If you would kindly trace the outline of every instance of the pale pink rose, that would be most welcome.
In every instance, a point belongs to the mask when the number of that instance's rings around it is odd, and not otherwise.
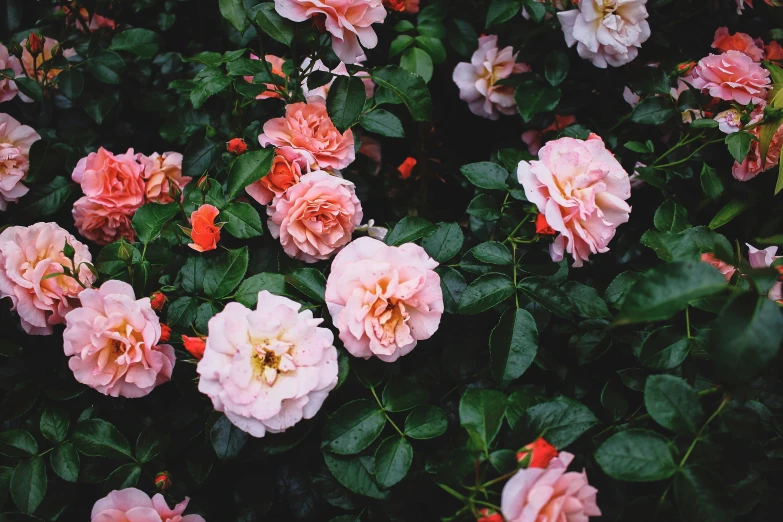
[[[276,433],[282,432],[301,421],[315,416],[338,380],[337,350],[333,345],[334,337],[329,329],[317,327],[324,319],[314,318],[312,310],[301,310],[301,305],[287,298],[260,291],[256,311],[235,302],[230,303],[209,321],[209,333],[203,357],[196,368],[200,377],[197,389],[211,398],[215,410],[223,412],[235,426],[255,437],[263,437],[267,432]]]
[[[72,211],[76,228],[82,236],[100,245],[105,245],[123,238],[131,242],[135,241],[135,232],[131,223],[133,214],[121,207],[107,206],[100,202],[96,202],[85,196],[75,202]]]
[[[746,105],[751,102],[755,104],[761,103],[765,98],[770,85],[770,73],[745,54],[739,51],[732,50],[719,55],[712,54],[702,59],[694,69],[691,84],[695,89],[707,90],[711,96],[730,101],[735,101],[741,105]]]
[[[727,134],[731,134],[739,131],[741,126],[741,118],[742,114],[739,110],[732,108],[717,114],[714,119],[718,124],[719,130]]]
[[[81,185],[83,193],[95,203],[100,203],[108,207],[126,209],[132,213],[144,203],[146,187],[142,174],[144,170],[132,148],[124,154],[114,154],[101,147],[97,152],[91,153],[86,157],[81,159],[72,173],[72,179]]]
[[[783,256],[775,256],[779,247],[772,246],[762,250],[757,249],[749,244],[745,243],[749,250],[748,256],[751,267],[755,269],[769,267],[777,260],[782,258]],[[776,301],[783,299],[783,282],[779,279],[771,288],[768,294],[769,299]],[[783,274],[783,269],[777,266],[777,270]]]
[[[168,203],[173,201],[169,194],[169,190],[172,183],[182,191],[193,178],[182,175],[182,164],[183,158],[182,154],[174,152],[167,152],[162,155],[155,153],[149,156],[138,155],[137,160],[142,166],[142,177],[146,182],[145,194],[147,202]]]
[[[552,459],[545,469],[532,467],[519,470],[506,484],[502,490],[501,507],[503,515],[508,522],[587,522],[588,518],[602,516],[596,502],[597,489],[589,485],[585,472],[566,472],[567,468],[574,458],[573,454],[561,451],[558,456]]]
[[[270,171],[266,176],[246,187],[247,193],[258,202],[263,205],[268,205],[276,197],[281,197],[289,188],[298,183],[302,175],[302,169],[307,167],[303,158],[291,150],[282,148],[276,151]]]
[[[411,242],[398,247],[388,246],[376,239],[365,237],[353,241],[334,258],[326,287],[325,299],[333,321],[346,348],[352,355],[368,359],[374,355],[386,362],[393,362],[412,351],[420,340],[428,339],[437,331],[444,308],[439,275],[433,270],[439,265],[419,246]]]
[[[754,61],[759,63],[762,59],[764,54],[763,43],[761,39],[754,40],[750,35],[740,32],[734,34],[730,34],[728,28],[724,26],[717,29],[712,43],[712,47],[722,52],[726,52],[730,50],[740,51],[750,57]]]
[[[264,147],[270,144],[276,147],[292,151],[306,159],[308,170],[327,169],[343,169],[355,160],[354,137],[352,130],[348,129],[343,134],[338,131],[328,116],[325,99],[315,96],[308,98],[306,103],[287,104],[285,117],[268,120],[263,127],[264,133],[259,136],[259,143]]]
[[[318,96],[326,99],[329,91],[335,80],[334,77],[329,83],[312,90],[309,89],[306,81],[302,82],[302,90],[305,97]],[[333,69],[331,70],[323,64],[321,60],[317,60],[312,66],[312,71],[317,71],[330,72],[335,75],[344,76],[349,76],[345,63],[341,62]],[[367,71],[359,71],[354,76],[361,78],[364,84],[366,97],[370,98],[374,95],[375,85]],[[302,70],[307,70],[312,62],[310,58],[305,58],[302,64]],[[355,62],[358,64],[363,63],[368,58],[364,55],[360,55]]]
[[[623,92],[623,98],[633,109],[640,102],[641,98],[626,85]]]
[[[736,271],[735,267],[721,260],[716,257],[711,253],[704,253],[701,257],[701,261],[711,265],[718,269],[725,278],[727,282],[731,280],[732,277]]]
[[[30,190],[22,184],[29,169],[29,154],[32,144],[42,138],[31,127],[23,125],[8,114],[0,113],[0,211],[6,210],[9,203],[16,202]]]
[[[373,23],[382,23],[385,19],[387,13],[382,4],[382,0],[275,0],[275,6],[277,13],[283,17],[296,22],[301,22],[314,17],[322,19],[325,25],[325,30],[332,35],[332,45],[335,53],[345,64],[353,64],[363,53],[362,46],[368,49],[374,48],[378,42],[378,38],[372,27]]]
[[[498,49],[498,37],[494,35],[479,37],[479,46],[472,56],[470,63],[462,62],[457,65],[451,77],[460,90],[460,99],[468,103],[472,113],[493,120],[499,119],[501,113],[508,115],[516,113],[516,103],[514,97],[514,87],[506,85],[494,85],[500,80],[505,79],[514,74],[531,71],[530,67],[523,63],[515,63],[518,53],[514,53],[511,45],[502,49]]]
[[[646,0],[583,0],[578,8],[558,13],[558,18],[561,24],[567,45],[571,47],[576,43],[579,56],[592,62],[596,67],[605,68],[609,65],[617,67],[627,64],[638,56],[638,49],[650,36],[650,28],[647,20]]]
[[[52,86],[52,82],[63,70],[54,67],[45,72],[41,67],[42,64],[52,59],[54,50],[60,47],[60,43],[56,40],[48,37],[43,37],[43,51],[34,58],[26,48],[27,40],[20,43],[23,49],[21,63],[26,76],[33,79],[36,79],[39,84],[44,84],[48,86]],[[62,57],[69,58],[76,55],[75,49],[62,49]],[[34,101],[20,92],[19,95],[22,100],[29,103]]]
[[[748,181],[762,172],[769,170],[777,166],[781,155],[781,150],[783,147],[783,125],[781,125],[776,132],[770,142],[766,157],[766,162],[762,161],[760,150],[760,143],[755,139],[751,141],[750,151],[742,163],[734,162],[732,169],[732,174],[734,178],[740,181]],[[760,126],[748,131],[757,138],[759,138]]]
[[[528,200],[536,205],[551,227],[559,233],[550,247],[550,253],[554,261],[561,261],[566,251],[574,257],[574,267],[581,267],[591,254],[606,252],[618,226],[628,221],[631,208],[625,201],[630,197],[630,177],[606,147],[600,137],[592,133],[587,141],[564,137],[547,143],[539,153],[539,161],[521,161],[518,168],[518,179],[524,189]]]
[[[329,174],[323,171],[315,171],[301,177],[298,184],[292,186],[266,210],[269,216],[268,225],[272,236],[279,239],[284,250],[289,256],[311,263],[327,259],[337,250],[349,243],[355,228],[361,224],[363,214],[361,204],[355,193],[355,188],[352,182]]]
[[[55,7],[55,13],[63,13],[66,17],[69,25],[81,32],[86,33],[92,33],[102,28],[113,29],[117,28],[117,23],[110,19],[95,13],[91,15],[86,8],[81,7],[76,10],[75,2],[72,2],[70,6],[61,6]]]
[[[22,67],[17,57],[10,54],[5,46],[0,43],[0,70],[11,69],[14,76],[20,76],[22,73]],[[18,89],[14,81],[0,76],[0,103],[11,100],[18,94]]]
[[[44,278],[50,274],[63,273],[63,267],[72,268],[71,262],[62,252],[67,241],[75,250],[74,259],[78,275],[83,284],[88,286],[96,279],[89,267],[80,263],[90,263],[92,258],[87,247],[55,223],[37,223],[28,227],[11,226],[0,232],[0,298],[10,298],[14,310],[19,314],[23,328],[30,335],[49,335],[53,333],[52,325],[64,323],[64,316],[79,303],[75,300],[83,288],[73,277],[61,276]]]
[[[190,501],[187,497],[172,509],[168,505],[162,494],[156,494],[151,498],[145,493],[135,488],[128,488],[120,490],[114,490],[94,504],[91,515],[91,522],[205,522],[204,518],[199,515],[181,516]]]
[[[63,335],[65,355],[70,357],[69,366],[78,382],[89,386],[106,395],[133,398],[146,396],[157,386],[170,381],[175,361],[174,348],[166,344],[158,344],[161,334],[160,323],[148,297],[137,300],[132,287],[123,281],[109,280],[98,289],[90,288],[82,291],[78,296],[82,306],[71,311],[65,316],[66,328]]]
[[[278,56],[267,54],[264,59],[271,64],[271,73],[285,79],[287,78],[283,70],[284,60]],[[256,96],[256,99],[282,98],[279,90],[282,88],[274,84],[268,82],[265,86],[267,90],[264,92]],[[250,83],[253,83],[253,76],[243,76],[244,80]],[[259,60],[258,56],[251,53],[250,58],[253,60]]]

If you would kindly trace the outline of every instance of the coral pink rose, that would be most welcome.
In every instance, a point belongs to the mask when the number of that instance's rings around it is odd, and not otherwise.
[[[333,78],[330,82],[310,91],[306,81],[301,85],[304,96],[307,98],[311,96],[319,96],[326,99],[329,91],[336,78]],[[331,72],[334,75],[345,76],[349,76],[345,63],[341,62],[333,69],[326,67],[321,60],[317,60],[312,66],[312,70],[317,71]],[[370,98],[374,95],[375,85],[367,71],[359,71],[354,76],[361,78],[364,84],[366,97]],[[311,67],[311,58],[306,58],[302,64],[302,69],[306,70]],[[358,57],[356,63],[361,63],[366,61],[366,55]]]
[[[131,242],[135,241],[135,233],[131,222],[135,208],[131,213],[126,208],[107,206],[88,197],[82,197],[74,203],[72,211],[76,228],[82,236],[102,246],[123,238]]]
[[[264,59],[271,65],[271,73],[284,79],[288,78],[283,71],[284,60],[278,56],[267,54]],[[256,99],[260,99],[281,98],[281,94],[278,91],[283,88],[271,83],[265,83],[266,91],[256,96]],[[243,76],[244,80],[250,83],[253,83],[253,76]],[[253,60],[261,60],[257,55],[251,53],[250,58]]]
[[[53,51],[61,49],[60,44],[57,40],[47,37],[44,38],[43,51],[34,58],[27,48],[27,40],[20,43],[23,49],[21,63],[25,73],[29,78],[36,79],[39,84],[44,84],[49,86],[52,82],[63,70],[54,67],[45,72],[41,67],[46,62],[52,59],[54,55]],[[75,49],[65,49],[62,52],[62,57],[69,58],[76,55]],[[34,101],[20,92],[19,94],[21,99],[27,103]]]
[[[274,238],[279,238],[284,250],[289,256],[311,263],[327,259],[337,250],[350,242],[353,231],[360,225],[363,215],[361,204],[355,194],[354,183],[321,171],[315,171],[300,178],[299,183],[288,189],[284,195],[274,200],[273,205],[267,208],[269,229]]]
[[[20,76],[22,73],[22,67],[17,57],[10,54],[5,46],[0,43],[0,70],[11,69],[14,76]],[[18,89],[14,81],[0,76],[0,103],[11,100],[18,94]]]
[[[571,453],[561,452],[557,457],[553,458],[545,468],[532,467],[520,470],[507,482],[502,491],[501,502],[502,513],[508,522],[585,522],[590,518],[600,516],[601,512],[596,503],[597,489],[589,485],[585,472],[565,472],[574,457]]]
[[[295,153],[289,149],[278,149],[273,159],[272,167],[267,175],[246,187],[247,193],[258,202],[263,205],[267,205],[276,197],[282,196],[288,188],[298,183],[302,175],[302,168],[307,166],[302,164],[306,162]]]
[[[190,231],[190,235],[192,242],[187,246],[199,252],[203,252],[215,250],[220,239],[220,230],[223,224],[215,224],[215,220],[219,215],[220,211],[212,205],[208,204],[202,204],[196,211],[192,212],[190,219],[192,227]]]
[[[0,298],[10,298],[13,307],[20,316],[22,326],[29,335],[49,335],[53,333],[52,325],[64,323],[64,318],[77,304],[76,298],[84,288],[73,278],[68,276],[46,277],[52,274],[63,273],[63,267],[72,268],[71,262],[62,252],[67,241],[75,250],[74,261],[78,275],[84,285],[90,286],[96,278],[88,267],[81,263],[90,263],[92,258],[87,247],[55,223],[37,223],[28,227],[11,226],[0,232]]]
[[[237,427],[255,437],[263,437],[267,432],[276,433],[282,432],[304,419],[310,419],[318,412],[329,393],[336,386],[338,379],[337,351],[333,345],[334,337],[329,329],[317,327],[323,319],[313,317],[312,310],[301,310],[301,305],[287,298],[261,291],[255,311],[235,302],[230,303],[209,321],[209,333],[204,355],[197,367],[200,378],[197,389],[211,398],[215,410],[224,412],[227,418]]]
[[[513,53],[513,48],[509,46],[498,50],[498,36],[490,35],[479,38],[479,46],[472,56],[470,63],[462,62],[457,65],[451,77],[460,90],[460,99],[467,102],[472,113],[493,120],[499,119],[500,113],[510,115],[516,113],[516,105],[513,86],[501,85],[494,85],[500,80],[505,79],[514,74],[531,71],[530,67],[523,63],[516,63],[517,53]]]
[[[114,30],[117,26],[117,22],[95,13],[91,15],[85,7],[81,7],[76,10],[75,2],[72,2],[70,6],[59,6],[55,8],[55,13],[63,13],[68,20],[69,25],[84,33],[91,33],[103,28]]]
[[[103,204],[108,207],[121,208],[133,212],[144,203],[146,190],[142,166],[138,161],[133,149],[129,149],[127,153],[115,155],[102,147],[97,152],[91,153],[85,158],[80,159],[72,174],[72,179],[81,185],[83,193],[94,202]]]
[[[716,257],[711,253],[704,253],[701,257],[701,261],[710,265],[718,269],[725,278],[728,283],[736,271],[735,267],[721,260]]]
[[[730,101],[735,101],[741,105],[746,105],[751,102],[755,104],[762,102],[765,98],[770,85],[770,73],[752,60],[749,56],[739,51],[732,50],[719,55],[710,55],[702,59],[694,69],[692,79],[689,83],[696,89],[707,90],[711,96]]]
[[[291,151],[304,158],[309,169],[343,169],[355,160],[354,137],[352,130],[348,129],[341,134],[334,125],[328,115],[325,100],[320,97],[309,97],[306,103],[287,104],[285,117],[268,120],[263,127],[264,133],[259,136],[259,143],[264,147],[270,144],[283,149],[286,157],[290,157],[286,151]]]
[[[761,158],[760,143],[755,139],[751,141],[751,145],[748,154],[742,163],[734,162],[732,169],[732,174],[734,178],[740,181],[748,181],[756,176],[760,173],[773,168],[778,164],[783,146],[783,125],[781,125],[776,132],[770,142],[765,161]],[[759,137],[760,127],[757,127],[748,132],[757,138]]]
[[[754,40],[750,35],[740,32],[731,35],[727,27],[721,27],[716,30],[712,47],[722,52],[726,52],[730,50],[740,51],[750,57],[755,62],[760,62],[764,54],[763,43],[760,39]]]
[[[173,509],[169,508],[162,494],[157,494],[151,498],[145,493],[135,488],[127,488],[122,490],[114,490],[94,504],[91,515],[91,522],[205,522],[204,518],[199,515],[182,515],[189,502],[188,498],[176,505]]]
[[[161,330],[159,318],[152,309],[149,297],[136,300],[133,288],[127,283],[117,280],[109,280],[98,289],[84,289],[78,296],[82,306],[71,311],[65,316],[66,328],[63,335],[65,355],[70,357],[69,366],[78,382],[89,386],[106,395],[133,398],[146,396],[157,386],[170,380],[175,362],[174,348],[166,344],[159,345]]]
[[[783,48],[775,40],[765,46],[765,59],[772,61],[779,61],[783,60]]]
[[[0,210],[6,210],[9,203],[16,202],[30,190],[22,184],[29,169],[29,154],[32,144],[42,138],[31,127],[23,125],[8,114],[0,113]]]
[[[167,152],[162,155],[154,152],[150,157],[139,154],[137,159],[143,168],[141,176],[146,182],[145,194],[147,202],[168,203],[173,201],[168,192],[172,184],[181,191],[193,178],[182,175],[182,164],[183,158],[182,154],[174,152]]]
[[[625,201],[630,197],[630,183],[628,174],[605,146],[600,137],[592,133],[587,141],[564,137],[547,143],[540,151],[538,161],[520,161],[518,169],[518,180],[523,186],[528,200],[536,205],[540,213],[544,214],[549,226],[559,233],[550,247],[550,253],[554,261],[560,261],[566,251],[574,257],[574,267],[581,267],[591,254],[607,252],[609,243],[619,225],[628,221],[631,208]]]
[[[749,250],[748,256],[751,267],[755,269],[770,267],[776,260],[783,258],[783,256],[775,256],[779,247],[772,246],[762,250],[757,249],[749,244],[746,244]],[[769,289],[768,298],[774,301],[779,301],[783,299],[783,282],[779,280]],[[779,267],[776,269],[783,274],[783,270]]]
[[[275,6],[277,13],[283,17],[296,22],[301,22],[314,17],[324,18],[325,28],[332,36],[332,45],[335,53],[344,63],[353,64],[363,53],[362,46],[369,49],[374,48],[378,42],[377,36],[371,26],[375,23],[383,23],[387,13],[382,4],[382,0],[275,0]]]
[[[444,308],[440,278],[434,270],[438,265],[420,246],[410,243],[395,248],[370,237],[363,237],[351,243],[334,258],[326,287],[325,299],[334,324],[339,330],[339,337],[352,355],[366,359],[375,356],[386,362],[393,362],[412,351],[420,340],[428,339],[437,331]]]

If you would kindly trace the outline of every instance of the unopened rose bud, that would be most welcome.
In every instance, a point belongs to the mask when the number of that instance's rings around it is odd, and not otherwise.
[[[163,471],[158,473],[155,477],[154,481],[156,488],[160,491],[164,491],[168,489],[172,484],[170,476],[167,472]]]
[[[413,170],[417,163],[416,158],[408,157],[398,168],[400,175],[401,179],[408,179],[411,175]]]
[[[554,458],[558,456],[558,452],[555,447],[542,438],[539,437],[536,441],[527,445],[517,453],[517,460],[522,467],[533,468],[546,468],[550,461]]]
[[[240,155],[246,152],[248,148],[247,144],[245,142],[242,138],[233,138],[228,142],[227,147],[228,152],[236,155]]]
[[[401,12],[405,11],[406,4],[405,0],[383,0],[384,7],[390,10]]]
[[[167,300],[167,298],[164,293],[157,291],[159,292],[154,292],[150,298],[151,302],[151,307],[156,311],[161,311],[163,307]]]
[[[197,187],[203,192],[207,192],[209,189],[209,177],[205,174],[199,179],[197,183]]]
[[[542,235],[555,235],[556,231],[549,225],[544,214],[538,214],[535,221],[536,229],[536,233]]]
[[[37,55],[43,52],[43,42],[40,36],[36,32],[31,32],[28,37],[27,44],[27,50],[33,55]]]
[[[681,76],[685,76],[691,73],[695,66],[696,66],[696,62],[692,61],[687,61],[689,62],[684,62],[677,65],[676,70],[677,74]]]
[[[477,522],[504,522],[501,514],[487,508],[483,508],[478,512],[482,515]]]
[[[161,323],[160,326],[161,329],[160,342],[167,342],[170,340],[171,334],[171,329],[168,325]]]
[[[200,361],[203,357],[206,346],[204,339],[200,337],[189,337],[182,334],[182,338],[185,349],[194,357]]]

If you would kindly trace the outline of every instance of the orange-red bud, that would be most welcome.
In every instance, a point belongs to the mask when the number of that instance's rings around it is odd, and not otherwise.
[[[527,468],[545,468],[553,458],[558,457],[558,452],[555,447],[542,438],[539,437],[536,441],[527,445],[517,453],[517,459],[520,464],[524,464],[527,459]]]
[[[414,168],[417,164],[417,160],[409,156],[398,168],[400,175],[401,179],[408,179],[411,175]]]
[[[546,219],[544,214],[538,214],[535,221],[536,229],[536,233],[542,235],[555,235],[556,231],[549,225]]]
[[[171,336],[171,329],[168,325],[161,323],[160,325],[161,331],[160,342],[167,342],[170,340]]]
[[[194,357],[200,361],[203,357],[206,346],[204,339],[200,337],[189,337],[182,334],[182,338],[184,345],[185,349]]]
[[[151,307],[156,311],[161,311],[167,300],[167,298],[164,293],[157,291],[159,292],[154,292],[150,298],[151,302]]]
[[[163,491],[167,490],[172,484],[169,473],[164,471],[162,471],[164,472],[159,472],[156,476],[154,480],[155,485],[158,490]]]
[[[236,155],[240,155],[246,152],[248,148],[247,144],[245,142],[242,138],[233,138],[228,142],[227,147],[228,152]]]

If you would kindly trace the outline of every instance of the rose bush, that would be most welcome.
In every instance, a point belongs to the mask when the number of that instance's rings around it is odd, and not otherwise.
[[[0,480],[0,522],[263,522],[473,522],[765,522],[779,519],[783,404],[783,211],[783,2],[774,0],[217,0],[0,0]]]

